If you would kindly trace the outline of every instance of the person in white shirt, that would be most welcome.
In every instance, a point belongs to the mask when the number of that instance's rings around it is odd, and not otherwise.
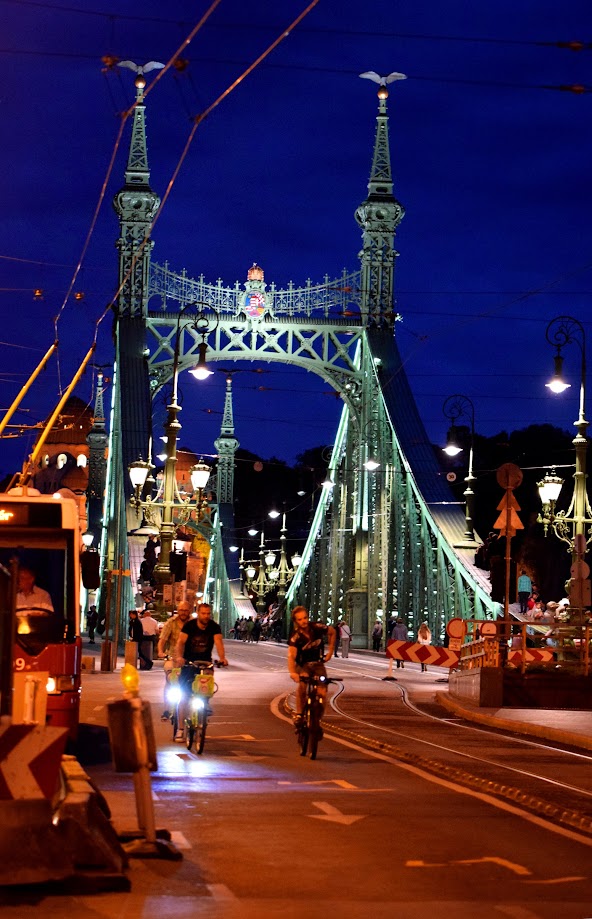
[[[140,659],[140,669],[152,670],[153,662],[154,639],[159,635],[159,624],[151,615],[151,610],[147,607],[142,614],[141,621],[144,638],[140,645],[139,653]]]
[[[349,648],[351,640],[351,630],[348,624],[340,620],[339,624],[340,634],[340,645],[342,658],[348,658],[349,654]]]
[[[16,616],[44,616],[54,612],[53,604],[49,592],[35,585],[35,573],[32,569],[25,566],[20,566],[18,574],[16,605]]]

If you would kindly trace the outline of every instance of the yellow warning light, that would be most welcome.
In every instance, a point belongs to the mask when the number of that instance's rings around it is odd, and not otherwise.
[[[126,663],[122,669],[121,674],[121,678],[125,691],[133,695],[138,695],[139,689],[139,674],[137,669],[133,665]]]

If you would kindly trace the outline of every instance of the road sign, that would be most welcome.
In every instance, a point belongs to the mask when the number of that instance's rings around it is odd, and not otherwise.
[[[392,658],[398,660],[451,668],[458,665],[460,653],[450,648],[396,640],[387,641],[386,654]]]
[[[518,529],[523,529],[524,526],[519,517],[517,512],[520,508],[515,497],[512,492],[512,486],[506,487],[506,493],[499,503],[497,507],[500,513],[496,521],[493,525],[493,529],[500,530],[501,535],[513,536]]]
[[[514,464],[510,463],[506,463],[499,467],[496,473],[496,478],[499,485],[505,489],[513,489],[517,487],[521,484],[523,478],[523,474],[520,468]]]
[[[0,727],[0,800],[7,800],[52,798],[58,786],[59,769],[68,734],[66,728],[49,727],[36,725],[12,724]]]
[[[461,639],[465,637],[467,630],[466,622],[460,617],[454,617],[449,620],[446,626],[446,632],[450,638]]]
[[[486,637],[495,637],[497,634],[497,624],[492,621],[484,621],[479,627],[480,636],[483,638]]]
[[[525,650],[525,663],[537,662],[541,662],[545,663],[553,660],[553,651],[550,649],[541,649],[531,648]],[[507,658],[509,662],[518,665],[522,663],[522,650],[516,649],[518,650],[509,650]]]

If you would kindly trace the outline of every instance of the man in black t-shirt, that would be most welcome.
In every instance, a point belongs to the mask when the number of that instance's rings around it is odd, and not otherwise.
[[[202,603],[197,606],[197,618],[189,620],[183,627],[179,635],[175,656],[175,664],[182,667],[179,679],[183,692],[182,700],[179,704],[178,719],[179,725],[183,725],[185,716],[186,702],[195,674],[193,668],[182,666],[189,662],[195,661],[212,662],[212,650],[215,646],[220,662],[223,666],[227,665],[220,625],[211,619],[212,612],[209,604]],[[175,740],[183,741],[183,730],[178,730]]]
[[[176,649],[176,656],[179,665],[192,661],[212,662],[212,651],[215,645],[220,661],[226,665],[224,646],[220,625],[211,619],[212,612],[209,604],[202,603],[197,606],[197,619],[191,619],[182,627]]]
[[[306,683],[300,681],[300,675],[307,676],[311,674],[326,676],[325,662],[329,661],[333,655],[335,643],[335,628],[319,623],[310,623],[308,612],[305,607],[299,606],[292,611],[292,622],[294,629],[288,643],[288,666],[290,677],[297,683],[295,720],[297,724],[302,714],[306,693]],[[319,697],[324,701],[326,694],[326,686],[319,686]],[[329,646],[325,654],[325,640]]]

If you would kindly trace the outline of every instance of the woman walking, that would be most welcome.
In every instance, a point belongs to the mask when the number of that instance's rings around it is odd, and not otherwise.
[[[428,626],[427,622],[423,622],[420,626],[418,631],[417,640],[419,644],[426,645],[431,645],[432,639],[432,635],[431,631]],[[427,665],[421,662],[421,672],[427,672]]]

